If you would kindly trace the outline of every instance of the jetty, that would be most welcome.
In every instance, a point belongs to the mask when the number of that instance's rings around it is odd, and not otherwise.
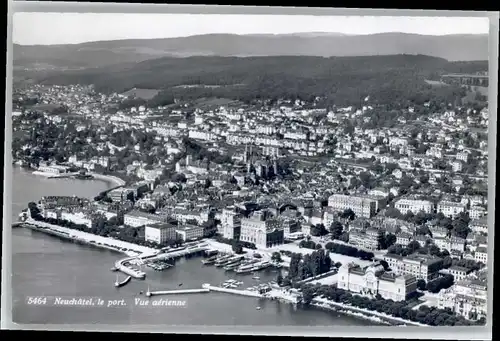
[[[147,297],[162,295],[166,295],[185,294],[190,294],[205,293],[209,293],[211,289],[205,288],[201,288],[199,289],[184,289],[176,290],[156,291],[147,291],[146,294]]]
[[[219,287],[210,285],[211,284],[204,284],[203,283],[202,288],[211,290],[212,291],[225,293],[238,295],[252,297],[259,298],[263,298],[263,295],[259,294],[259,293],[247,290],[242,290],[226,288]]]
[[[124,273],[138,279],[144,279],[146,275],[144,272],[135,270],[128,266],[126,266],[130,263],[138,260],[145,263],[147,262],[159,260],[167,260],[189,255],[204,251],[209,247],[202,243],[195,246],[188,247],[181,250],[176,250],[171,252],[159,253],[149,253],[138,256],[133,257],[129,257],[119,260],[115,264],[115,268]]]
[[[70,178],[76,176],[80,174],[79,172],[76,172],[72,173],[65,173],[56,175],[48,176],[49,179],[64,178]]]
[[[122,281],[120,283],[118,280],[118,275],[115,283],[115,287],[121,287],[127,284],[132,278],[133,277],[129,276]]]

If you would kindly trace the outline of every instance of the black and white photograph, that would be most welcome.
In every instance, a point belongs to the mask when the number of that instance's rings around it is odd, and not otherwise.
[[[489,16],[434,15],[432,11],[385,15],[380,11],[325,15],[228,13],[178,12],[127,13],[93,12],[60,12],[52,10],[13,13],[12,25],[11,96],[7,98],[5,180],[11,187],[3,230],[8,239],[9,279],[11,323],[24,326],[79,325],[149,326],[278,327],[285,333],[291,328],[340,327],[362,330],[367,327],[422,327],[491,327],[494,191],[494,168],[496,157],[496,129],[496,95],[489,91],[498,71],[491,71],[490,55],[498,52],[498,40],[491,42]]]

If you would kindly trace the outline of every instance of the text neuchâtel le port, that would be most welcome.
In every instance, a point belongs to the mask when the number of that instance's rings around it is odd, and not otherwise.
[[[53,304],[58,305],[79,306],[92,306],[96,304],[95,300],[92,298],[72,298],[70,299],[66,298],[56,297]]]

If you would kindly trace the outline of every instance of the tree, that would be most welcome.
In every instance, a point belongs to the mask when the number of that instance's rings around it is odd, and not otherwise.
[[[389,233],[385,235],[385,248],[387,248],[395,244],[397,240],[397,238],[394,234],[390,233]]]
[[[425,280],[421,279],[418,279],[417,284],[417,288],[422,291],[426,289],[426,284]]]
[[[278,286],[282,286],[283,284],[283,277],[281,273],[279,273],[277,277],[276,281],[278,285]]]
[[[232,249],[234,253],[239,254],[240,254],[244,253],[243,248],[243,246],[239,243],[233,243],[232,245]]]
[[[326,235],[328,232],[323,224],[320,224],[312,226],[310,231],[311,235],[317,237]]]
[[[410,252],[411,253],[412,253],[416,251],[420,248],[420,246],[419,242],[415,241],[411,241],[408,245],[407,248]]]
[[[276,262],[279,263],[283,261],[280,253],[278,252],[273,252],[271,259]]]
[[[331,224],[330,228],[331,238],[333,240],[335,239],[339,239],[342,234],[343,230],[343,228],[342,224],[338,221],[335,221]]]
[[[305,287],[302,291],[302,303],[305,305],[309,305],[312,301],[314,297],[314,289],[310,287]]]
[[[345,209],[340,215],[341,218],[345,219],[354,220],[355,218],[355,214],[353,210],[351,209]]]
[[[385,216],[388,217],[392,218],[401,219],[402,217],[402,216],[401,212],[397,209],[393,207],[388,207],[385,212]]]

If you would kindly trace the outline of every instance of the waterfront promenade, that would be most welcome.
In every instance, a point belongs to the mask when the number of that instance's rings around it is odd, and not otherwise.
[[[41,227],[41,229],[36,229],[42,232],[48,232],[43,230],[46,229],[64,234],[68,236],[68,238],[76,240],[100,247],[106,248],[120,252],[132,257],[139,255],[137,254],[146,255],[151,255],[156,254],[159,250],[123,241],[108,237],[104,237],[89,233],[68,228],[43,222],[37,221],[31,218],[28,218],[25,223],[31,225]]]

